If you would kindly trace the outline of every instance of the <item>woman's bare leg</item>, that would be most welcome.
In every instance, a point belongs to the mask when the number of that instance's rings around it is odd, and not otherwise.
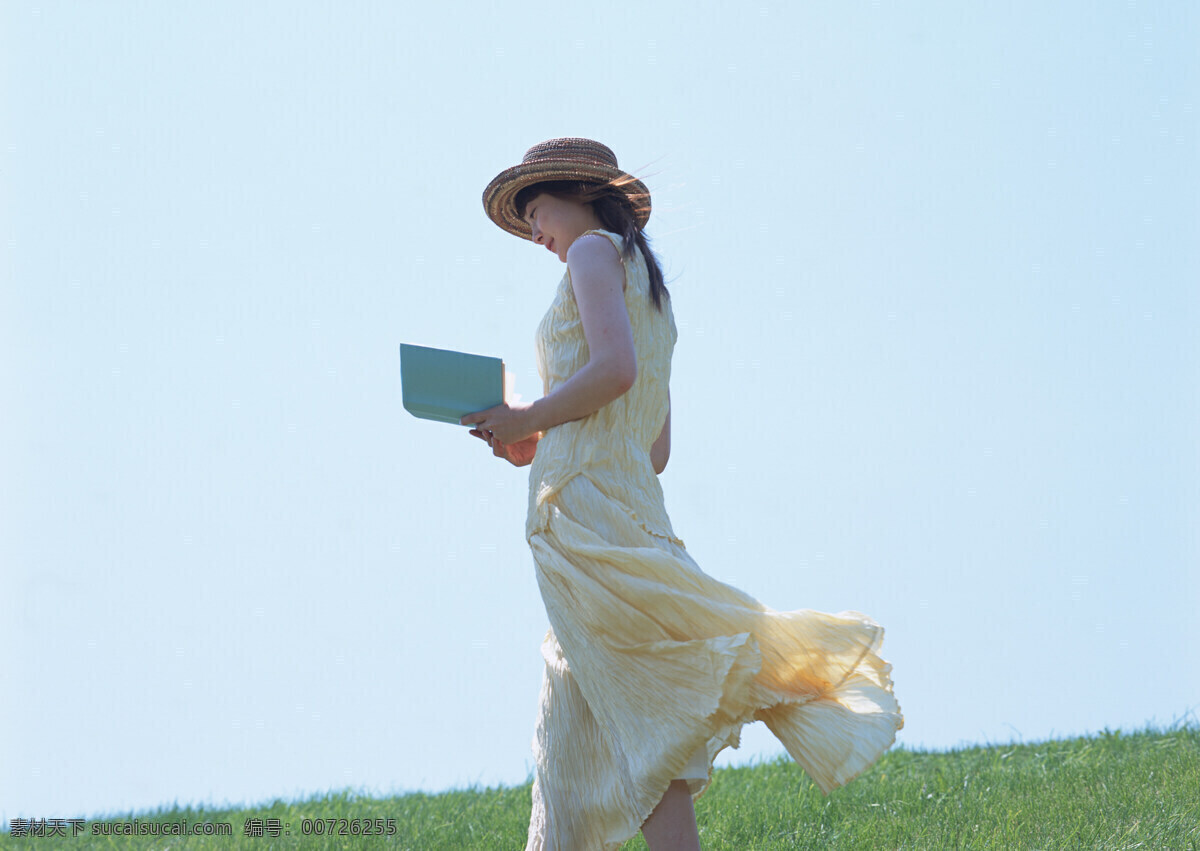
[[[651,851],[700,851],[698,832],[692,798],[686,781],[677,779],[672,781],[662,799],[641,827],[642,833]]]

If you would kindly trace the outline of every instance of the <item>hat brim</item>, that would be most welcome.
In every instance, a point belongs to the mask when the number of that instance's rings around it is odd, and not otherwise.
[[[532,238],[532,229],[515,208],[515,196],[524,188],[536,183],[552,181],[576,181],[596,183],[606,183],[615,180],[621,182],[617,188],[632,199],[637,227],[643,229],[650,215],[650,194],[644,183],[618,168],[611,168],[598,164],[575,162],[559,160],[519,164],[503,171],[489,183],[483,194],[483,203],[488,217],[505,231],[528,240]]]

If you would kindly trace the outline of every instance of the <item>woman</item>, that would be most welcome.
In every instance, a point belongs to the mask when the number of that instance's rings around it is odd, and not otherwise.
[[[643,231],[650,212],[650,196],[642,182],[620,170],[610,149],[587,139],[556,139],[532,147],[519,164],[500,173],[484,191],[484,208],[497,226],[551,250],[568,268],[537,331],[537,356],[546,395],[532,403],[508,403],[462,417],[499,457],[531,469],[527,534],[551,628],[542,647],[546,663],[534,749],[536,765],[527,849],[613,849],[641,830],[651,849],[700,848],[692,800],[706,788],[716,754],[737,743],[742,724],[762,719],[824,792],[848,782],[888,749],[903,721],[891,691],[890,666],[877,656],[883,629],[860,613],[778,612],[701,572],[671,528],[658,479],[670,454],[669,368],[676,334],[669,294]]]

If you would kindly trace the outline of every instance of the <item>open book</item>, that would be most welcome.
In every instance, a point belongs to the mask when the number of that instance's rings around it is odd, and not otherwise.
[[[402,399],[404,408],[417,417],[442,422],[458,424],[463,415],[499,405],[505,400],[505,373],[503,359],[421,346],[406,343],[400,345]]]

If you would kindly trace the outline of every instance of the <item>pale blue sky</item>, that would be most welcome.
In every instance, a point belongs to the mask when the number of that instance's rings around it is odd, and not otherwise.
[[[347,787],[383,792],[526,780],[546,623],[523,534],[526,473],[495,460],[463,430],[413,419],[400,406],[397,344],[405,340],[504,356],[526,399],[538,392],[531,339],[563,270],[553,257],[500,231],[482,214],[481,189],[536,141],[565,134],[598,137],[651,186],[655,206],[648,230],[665,264],[680,332],[673,378],[673,458],[662,482],[675,528],[705,570],[778,608],[857,609],[881,621],[906,722],[900,744],[937,748],[1166,723],[1200,707],[1200,667],[1192,650],[1200,620],[1200,155],[1200,14],[1193,3],[963,3],[454,5],[291,3],[5,3],[0,12],[1,386],[4,402],[0,505],[0,819],[94,815],[173,803],[251,803]],[[733,761],[779,752],[757,725]]]

